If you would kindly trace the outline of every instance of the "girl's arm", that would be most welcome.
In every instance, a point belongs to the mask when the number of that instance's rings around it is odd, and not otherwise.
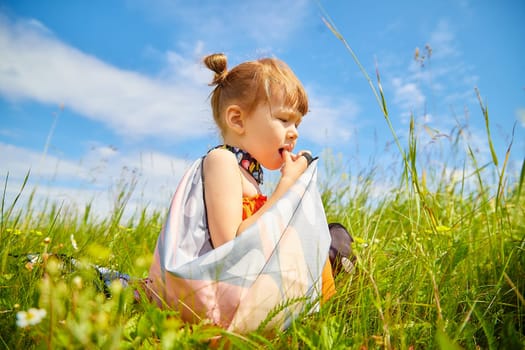
[[[242,199],[243,195],[241,173],[235,157],[227,150],[218,149],[210,152],[204,160],[204,175],[205,197],[209,230],[213,246],[216,248],[234,238],[252,224],[288,190],[308,166],[305,157],[294,155],[284,149],[283,153],[284,164],[281,170],[282,175],[276,189],[263,206],[253,215],[242,222]]]
[[[308,166],[308,163],[305,157],[293,154],[283,149],[284,166],[281,169],[281,177],[274,191],[265,204],[254,214],[245,220],[241,222],[237,230],[237,235],[239,235],[247,228],[255,222],[272,206],[277,202],[279,198],[283,196],[288,190],[297,180],[301,176]]]
[[[242,221],[242,198],[243,194],[241,173],[235,156],[228,150],[220,149],[210,151],[204,161],[203,167],[204,177],[204,190],[208,224],[211,239],[214,249],[234,238],[238,228]]]

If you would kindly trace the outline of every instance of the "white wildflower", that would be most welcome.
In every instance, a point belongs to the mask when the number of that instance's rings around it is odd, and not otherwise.
[[[40,323],[47,313],[45,309],[30,308],[28,311],[21,311],[17,312],[17,326],[23,328],[28,326],[32,326]]]
[[[77,289],[81,290],[83,286],[83,282],[81,277],[80,276],[76,276],[72,279],[72,283]]]
[[[71,234],[70,236],[70,240],[73,248],[74,250],[78,250],[78,248],[77,243],[75,239],[74,234]]]

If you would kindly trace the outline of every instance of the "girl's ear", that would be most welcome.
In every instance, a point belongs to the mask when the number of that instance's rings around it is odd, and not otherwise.
[[[225,114],[225,118],[226,124],[230,130],[240,135],[244,133],[245,127],[244,118],[245,120],[245,114],[241,107],[237,105],[231,105],[226,108]]]

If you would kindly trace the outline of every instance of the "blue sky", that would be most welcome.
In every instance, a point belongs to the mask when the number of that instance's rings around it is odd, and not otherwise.
[[[287,62],[303,82],[310,97],[310,111],[301,126],[299,147],[321,154],[327,149],[332,149],[348,173],[357,175],[372,162],[380,169],[375,188],[379,194],[389,187],[388,168],[400,163],[392,146],[392,136],[366,80],[344,47],[321,20],[328,14],[373,79],[378,68],[394,128],[405,146],[410,114],[415,117],[422,153],[429,155],[422,167],[453,167],[462,164],[462,158],[452,160],[446,152],[452,141],[440,135],[454,135],[459,126],[465,127],[459,147],[473,149],[481,165],[491,160],[475,87],[489,109],[491,131],[498,156],[502,161],[516,124],[509,169],[511,175],[520,171],[525,151],[525,2],[508,0],[378,1],[190,1],[167,0],[75,1],[45,1],[16,0],[0,2],[0,169],[3,180],[9,172],[7,199],[14,197],[27,171],[31,169],[30,186],[38,186],[38,196],[81,205],[92,200],[101,213],[110,207],[121,180],[136,176],[138,183],[131,206],[165,207],[188,163],[220,142],[210,112],[208,97],[212,74],[199,63],[204,54],[226,52],[231,67],[240,62],[265,56],[276,56]],[[425,60],[414,60],[416,47]],[[426,44],[433,50],[429,58]]]

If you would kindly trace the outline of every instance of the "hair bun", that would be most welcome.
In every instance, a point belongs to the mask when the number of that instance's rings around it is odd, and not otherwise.
[[[223,81],[227,74],[227,59],[225,54],[221,53],[217,53],[206,56],[203,61],[206,66],[215,73],[214,77],[210,85],[218,85]]]

